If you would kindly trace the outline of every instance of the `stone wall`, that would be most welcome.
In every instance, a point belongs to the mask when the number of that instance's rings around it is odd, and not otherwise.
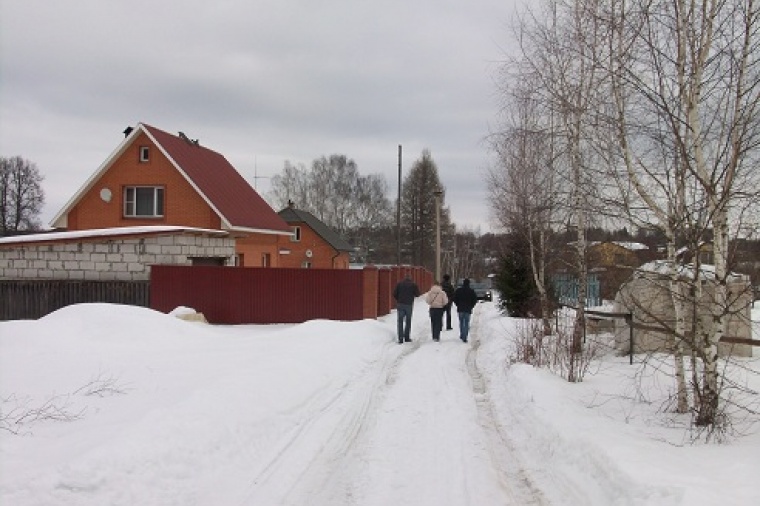
[[[59,279],[82,280],[149,280],[151,264],[168,264],[191,265],[193,258],[224,258],[226,265],[232,265],[235,252],[234,238],[186,234],[154,235],[142,237],[114,237],[61,242],[38,242],[27,244],[22,242],[0,246],[0,279]]]

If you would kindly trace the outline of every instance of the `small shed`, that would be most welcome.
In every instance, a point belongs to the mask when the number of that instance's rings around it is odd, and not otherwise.
[[[616,296],[613,311],[617,313],[632,313],[634,352],[671,352],[667,337],[667,329],[675,327],[675,311],[670,281],[671,263],[660,260],[647,263],[636,269],[628,281],[622,285]],[[716,280],[713,266],[701,265],[698,282],[702,288],[702,294],[699,300],[694,300],[693,289],[694,267],[689,265],[677,265],[679,282],[683,292],[686,328],[685,333],[691,333],[697,317],[705,328],[710,329],[714,325],[710,309],[715,293]],[[728,301],[725,310],[728,316],[727,336],[743,339],[751,339],[752,335],[750,314],[752,299],[751,281],[747,275],[731,273],[727,279]],[[618,319],[615,326],[616,348],[626,353],[630,352],[630,329],[626,321]],[[718,352],[722,356],[753,356],[753,347],[747,344],[720,343]]]

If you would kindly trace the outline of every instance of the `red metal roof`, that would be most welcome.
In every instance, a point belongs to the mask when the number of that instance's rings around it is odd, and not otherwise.
[[[290,227],[262,198],[226,159],[223,155],[183,138],[170,134],[159,129],[142,123],[141,125],[165,151],[196,187],[202,195],[217,211],[223,220],[233,228],[241,228],[262,231],[285,232],[290,233]]]

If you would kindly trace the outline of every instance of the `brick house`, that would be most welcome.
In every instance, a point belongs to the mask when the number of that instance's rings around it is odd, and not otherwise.
[[[312,214],[306,211],[296,209],[292,201],[288,206],[277,214],[291,227],[293,234],[290,238],[281,242],[280,253],[280,267],[307,268],[348,269],[350,260],[349,254],[354,248]]]
[[[123,227],[176,226],[227,231],[234,239],[237,265],[280,267],[279,243],[290,242],[291,228],[262,198],[221,154],[202,146],[182,133],[176,136],[145,124],[141,123],[124,131],[125,138],[52,220],[51,226],[72,231]]]

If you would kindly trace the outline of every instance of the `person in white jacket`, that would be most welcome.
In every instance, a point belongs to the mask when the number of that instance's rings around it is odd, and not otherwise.
[[[430,307],[429,311],[431,322],[432,333],[433,341],[439,342],[443,324],[444,307],[448,304],[449,300],[445,292],[442,288],[439,282],[436,281],[426,295],[425,300]]]

